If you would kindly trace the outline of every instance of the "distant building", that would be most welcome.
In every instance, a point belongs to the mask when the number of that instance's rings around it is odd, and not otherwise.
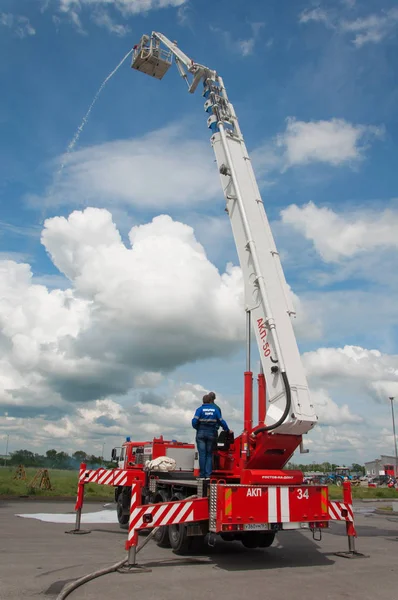
[[[394,475],[395,469],[395,463],[396,461],[395,456],[382,455],[380,458],[370,462],[366,462],[365,465],[366,475],[374,477],[381,475]]]

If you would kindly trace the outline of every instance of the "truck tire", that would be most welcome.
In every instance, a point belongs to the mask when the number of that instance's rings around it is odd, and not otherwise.
[[[178,555],[183,555],[188,554],[191,548],[192,538],[187,536],[187,526],[183,524],[178,524],[174,525],[169,525],[168,530],[170,545],[174,553]]]
[[[257,548],[263,548],[270,547],[274,540],[275,536],[275,532],[250,532],[243,534],[241,539],[242,543],[245,547],[250,549]]]
[[[343,483],[343,479],[339,477],[337,477],[335,483],[337,486],[341,487]]]
[[[184,555],[189,553],[191,548],[192,542],[192,537],[188,537],[187,532],[187,526],[181,523],[181,524],[168,525],[168,533],[169,537],[170,545],[174,553],[178,555]],[[177,492],[171,499],[171,501],[183,500],[184,498],[183,494]]]
[[[266,548],[270,547],[273,543],[275,538],[275,533],[273,532],[268,532],[264,533],[259,533],[260,539],[258,546],[260,548]]]
[[[125,526],[128,524],[129,520],[129,515],[127,514],[123,514],[123,493],[120,493],[117,499],[117,506],[116,508],[118,521],[121,527]]]
[[[158,531],[154,534],[153,538],[155,542],[159,547],[164,548],[170,548],[171,546],[169,536],[169,530],[168,526],[163,526],[158,529]],[[166,502],[168,501],[167,493],[161,490],[155,498],[155,503]]]

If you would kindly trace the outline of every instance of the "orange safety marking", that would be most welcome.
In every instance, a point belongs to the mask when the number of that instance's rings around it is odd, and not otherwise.
[[[230,515],[232,512],[232,490],[231,488],[227,488],[225,491],[225,515]]]
[[[321,505],[322,513],[324,514],[328,514],[327,492],[328,491],[324,488],[322,488],[321,491]]]

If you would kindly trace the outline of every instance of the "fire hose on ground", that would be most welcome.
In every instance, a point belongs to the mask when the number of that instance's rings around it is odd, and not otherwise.
[[[86,575],[74,581],[65,587],[60,593],[55,600],[64,600],[72,592],[82,585],[90,581],[107,574],[118,571],[122,567],[127,564],[129,560],[128,555],[126,558],[108,567],[103,568]],[[149,534],[142,544],[137,548],[136,553],[140,552],[155,534],[158,531],[159,527],[155,527]]]

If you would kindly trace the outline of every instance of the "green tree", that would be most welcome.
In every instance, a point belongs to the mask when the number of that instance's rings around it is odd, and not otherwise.
[[[353,463],[350,469],[350,470],[363,476],[365,475],[365,467],[357,463]]]

